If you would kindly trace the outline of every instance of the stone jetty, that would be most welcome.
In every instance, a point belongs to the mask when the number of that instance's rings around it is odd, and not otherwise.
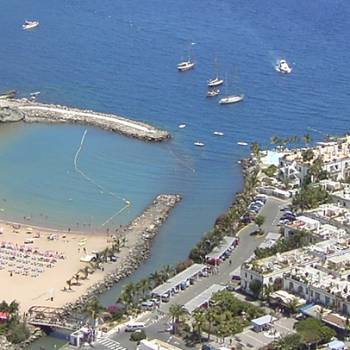
[[[133,120],[112,114],[99,113],[91,110],[85,110],[58,105],[38,103],[27,99],[5,99],[0,101],[0,122],[15,122],[22,121],[30,123],[33,122],[56,123],[74,123],[84,125],[89,125],[122,134],[131,137],[152,142],[159,142],[170,138],[170,134],[166,131],[142,122]]]
[[[181,199],[180,195],[162,194],[156,197],[148,208],[139,216],[122,228],[121,232],[117,232],[119,238],[125,237],[129,239],[126,248],[129,248],[128,254],[122,259],[118,260],[115,272],[108,275],[101,281],[89,288],[85,294],[80,297],[73,303],[65,305],[65,311],[67,312],[83,310],[87,302],[102,293],[109,289],[115,284],[133,273],[150,255],[150,249],[152,241],[158,232],[162,224],[167,218],[172,210]]]

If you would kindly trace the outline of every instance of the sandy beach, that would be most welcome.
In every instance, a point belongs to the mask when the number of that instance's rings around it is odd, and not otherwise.
[[[73,232],[67,232],[8,222],[0,222],[0,277],[2,282],[0,286],[0,299],[9,302],[15,300],[20,303],[20,309],[25,313],[32,305],[61,307],[73,304],[86,293],[90,287],[95,286],[107,276],[113,275],[118,270],[120,274],[124,270],[131,272],[135,270],[143,260],[147,259],[151,241],[157,233],[159,228],[181,197],[177,195],[158,195],[144,211],[127,225],[119,228],[118,232],[112,234]],[[79,281],[72,277],[91,264],[81,261],[81,258],[103,251],[107,247],[111,248],[113,244],[113,236],[121,242],[116,262],[107,261],[92,273],[88,274],[81,271]],[[68,280],[72,280],[71,289],[69,289]]]
[[[74,274],[89,264],[80,262],[80,258],[94,251],[100,251],[110,244],[106,235],[98,234],[93,235],[73,232],[67,233],[23,225],[19,227],[15,224],[2,222],[0,226],[3,232],[0,236],[1,247],[0,252],[1,269],[0,276],[2,282],[0,286],[0,299],[8,301],[17,300],[20,304],[21,310],[26,311],[30,306],[39,305],[61,306],[69,302],[73,302],[78,297],[85,292],[87,288],[103,278],[107,274],[115,269],[117,263],[105,263],[104,271],[98,270],[88,276],[87,280],[80,280],[78,285],[72,285],[72,291],[63,291],[68,288],[66,281],[72,278]],[[127,253],[122,250],[119,255]],[[27,269],[28,275],[23,275]],[[32,241],[34,243],[24,243]]]

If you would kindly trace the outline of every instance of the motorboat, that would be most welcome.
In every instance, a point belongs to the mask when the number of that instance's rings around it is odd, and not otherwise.
[[[240,142],[242,141],[236,143],[239,145],[244,146],[248,146],[248,143],[246,142]]]
[[[186,127],[188,125],[184,124],[180,124],[179,123],[178,128],[182,129]]]
[[[10,91],[5,91],[1,93],[0,94],[0,99],[12,99],[16,97],[16,90],[8,90]]]
[[[30,93],[30,96],[38,96],[40,93],[40,91],[38,91]]]
[[[30,21],[26,20],[24,24],[22,26],[23,30],[27,30],[32,29],[38,26],[39,26],[39,21]]]
[[[177,66],[178,71],[182,72],[185,71],[189,70],[193,68],[194,68],[195,64],[195,63],[189,59],[186,61],[180,62]]]
[[[207,96],[208,97],[214,97],[218,95],[219,95],[220,91],[219,89],[210,89],[209,91],[208,89]]]
[[[282,59],[283,60],[279,60],[277,64],[275,69],[279,72],[284,74],[288,74],[291,73],[292,69],[288,64],[286,60]]]
[[[219,78],[218,75],[216,78],[212,79],[211,78],[208,82],[208,87],[216,87],[222,85],[224,82],[224,80]]]
[[[204,143],[197,141],[193,143],[195,144],[194,145],[199,147],[203,147],[206,145]]]
[[[244,95],[230,95],[232,96],[227,96],[222,98],[219,100],[219,104],[230,104],[237,103],[244,100]]]
[[[214,130],[213,135],[220,136],[224,136],[224,133],[219,131],[215,131]]]

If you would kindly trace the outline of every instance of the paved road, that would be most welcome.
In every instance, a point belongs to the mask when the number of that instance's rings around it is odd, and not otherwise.
[[[183,305],[190,300],[207,289],[213,284],[226,284],[230,279],[230,273],[237,269],[246,260],[251,256],[256,248],[264,239],[264,237],[258,237],[251,234],[258,228],[253,222],[245,227],[239,232],[240,242],[239,246],[232,252],[230,259],[226,259],[219,267],[218,273],[209,276],[198,281],[193,285],[171,298],[170,302],[162,304],[159,311],[155,311],[143,317],[142,321],[146,322],[146,334],[150,339],[157,338],[173,344],[181,348],[186,349],[185,345],[178,339],[171,336],[166,330],[169,319],[167,315],[170,305],[175,304]],[[260,214],[265,216],[266,219],[262,229],[266,232],[279,232],[277,225],[280,215],[280,208],[288,202],[273,198],[269,198],[265,205],[262,209]],[[110,339],[114,340],[121,348],[114,348],[118,350],[123,350],[123,347],[127,349],[136,349],[136,344],[129,341],[130,334],[122,330],[109,335]],[[94,349],[102,350],[107,349],[96,344]],[[231,265],[229,262],[231,259]]]

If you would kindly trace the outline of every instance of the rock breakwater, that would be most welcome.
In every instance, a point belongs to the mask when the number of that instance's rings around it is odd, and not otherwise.
[[[161,225],[167,218],[171,211],[181,199],[180,195],[162,194],[156,197],[148,208],[140,215],[123,228],[119,233],[121,237],[135,237],[132,239],[128,240],[127,248],[129,248],[128,254],[118,261],[116,271],[104,277],[104,279],[88,289],[86,293],[80,297],[73,303],[65,305],[65,312],[80,311],[84,310],[86,303],[100,294],[111,288],[115,284],[133,273],[140,266],[142,262],[149,258],[151,244],[153,239],[159,231]]]
[[[100,113],[89,110],[85,110],[58,105],[38,103],[24,99],[6,99],[0,101],[0,122],[13,122],[22,121],[30,123],[38,122],[51,123],[73,123],[97,127],[125,135],[131,137],[152,142],[159,142],[170,138],[170,134],[166,131],[155,127],[143,122],[133,120],[123,117],[111,114]]]

